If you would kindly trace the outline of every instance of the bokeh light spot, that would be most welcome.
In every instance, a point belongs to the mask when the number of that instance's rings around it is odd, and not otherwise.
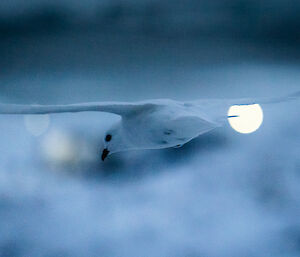
[[[50,119],[49,115],[28,115],[24,116],[24,123],[27,130],[31,135],[36,136],[40,136],[46,132],[49,127],[50,123]]]

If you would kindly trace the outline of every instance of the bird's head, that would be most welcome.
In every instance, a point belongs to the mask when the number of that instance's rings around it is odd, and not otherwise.
[[[121,123],[117,123],[108,130],[106,132],[104,135],[104,149],[103,149],[101,158],[103,162],[105,160],[107,156],[113,153],[120,152],[125,150],[128,149],[127,144],[126,144],[124,139],[124,135]]]

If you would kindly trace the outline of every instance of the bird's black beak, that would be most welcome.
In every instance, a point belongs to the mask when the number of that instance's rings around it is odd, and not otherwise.
[[[108,155],[109,153],[109,151],[105,148],[102,153],[101,159],[103,160],[101,161],[104,161]]]

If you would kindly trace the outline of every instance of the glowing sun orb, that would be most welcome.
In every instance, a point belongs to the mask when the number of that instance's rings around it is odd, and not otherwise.
[[[228,120],[231,127],[236,131],[243,134],[247,134],[252,133],[259,129],[263,122],[263,111],[260,105],[258,104],[254,104],[252,105],[234,105],[229,108],[228,113]]]

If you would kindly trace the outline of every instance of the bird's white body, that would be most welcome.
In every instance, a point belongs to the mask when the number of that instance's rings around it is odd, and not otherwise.
[[[276,103],[297,99],[300,97],[300,92],[283,97],[271,98],[249,99],[218,99],[216,100],[212,99],[184,102],[165,99],[150,100],[138,102],[104,102],[88,103],[65,105],[22,105],[0,104],[0,114],[40,114],[89,111],[106,112],[112,113],[121,116],[121,120],[110,129],[107,133],[104,140],[104,147],[102,158],[104,160],[108,154],[127,150],[138,149],[157,149],[180,146],[188,142],[192,139],[215,128],[223,125],[228,118],[236,118],[227,116],[227,112],[230,106],[237,105],[246,105]]]
[[[120,128],[124,136],[128,140],[127,144],[130,149],[156,149],[181,146],[197,136],[213,129],[218,126],[216,123],[203,119],[203,116],[196,109],[192,110],[192,107],[180,102],[169,100],[155,100],[151,102],[152,104],[138,111],[133,115],[124,116],[120,124]]]

